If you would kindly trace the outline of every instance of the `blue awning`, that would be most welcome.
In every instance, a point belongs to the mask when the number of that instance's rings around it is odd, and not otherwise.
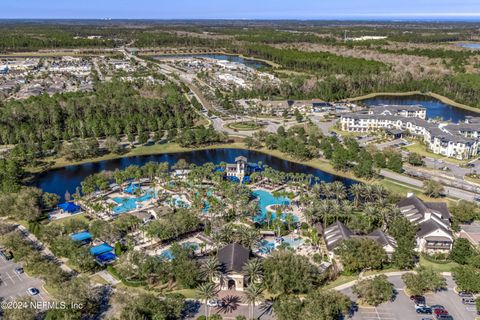
[[[104,253],[97,256],[96,259],[99,262],[104,263],[109,262],[115,260],[116,260],[116,255],[112,252],[106,252],[108,253]]]
[[[66,202],[59,205],[60,210],[61,209],[65,212],[71,213],[75,213],[81,210],[81,207],[77,205],[76,205],[72,202]]]
[[[95,256],[97,256],[105,253],[110,252],[114,250],[115,249],[106,243],[104,243],[90,248],[90,253]]]
[[[84,232],[81,232],[73,234],[70,236],[72,240],[77,241],[85,241],[90,240],[92,239],[92,235],[87,231],[82,231]]]

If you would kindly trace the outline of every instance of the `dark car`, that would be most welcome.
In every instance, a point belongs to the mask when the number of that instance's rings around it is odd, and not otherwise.
[[[454,320],[454,318],[450,315],[439,315],[438,317],[437,315],[437,320]]]
[[[459,293],[458,291],[458,295],[461,297],[473,297],[473,294],[469,292],[464,291],[460,291]]]
[[[425,305],[426,301],[425,297],[420,295],[413,295],[411,296],[410,297],[410,298],[415,304],[420,305]]]
[[[416,307],[416,312],[419,314],[432,314],[432,309],[430,307],[424,306],[420,306]]]
[[[476,303],[476,302],[475,298],[471,297],[465,297],[463,298],[462,299],[462,303],[468,305],[475,305]]]
[[[445,310],[445,307],[442,305],[433,305],[429,307],[433,309],[431,310],[435,310],[437,309],[441,310]]]

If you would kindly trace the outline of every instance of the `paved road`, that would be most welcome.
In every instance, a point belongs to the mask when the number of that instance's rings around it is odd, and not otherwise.
[[[383,169],[380,171],[380,175],[390,179],[398,181],[405,184],[411,185],[418,188],[423,188],[423,181],[387,170]],[[446,186],[444,186],[445,192],[447,196],[465,200],[470,201],[474,201],[475,198],[478,197],[478,194],[455,188]]]
[[[401,277],[400,273],[393,273],[394,275],[388,276],[389,280],[394,286],[397,293],[393,301],[382,304],[376,307],[360,306],[358,311],[353,315],[352,319],[357,320],[401,320],[406,319],[411,320],[415,320],[429,317],[425,315],[418,315],[415,311],[414,306],[404,291],[405,285]],[[462,305],[461,299],[454,291],[455,284],[451,276],[443,274],[447,281],[447,290],[442,291],[437,293],[425,294],[427,305],[431,305],[438,304],[443,305],[455,320],[471,320],[475,319],[476,308],[469,306]],[[354,302],[358,299],[352,292],[351,286],[354,284],[350,283],[347,285],[343,285],[339,291],[350,297]]]

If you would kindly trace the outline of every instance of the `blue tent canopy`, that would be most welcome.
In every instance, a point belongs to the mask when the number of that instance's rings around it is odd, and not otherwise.
[[[66,202],[59,205],[60,210],[61,209],[65,212],[71,213],[75,213],[81,210],[81,207],[77,205],[76,205],[72,202]]]
[[[92,239],[92,235],[87,231],[82,231],[84,232],[81,232],[73,234],[70,236],[72,240],[76,241],[80,241],[82,242],[84,241],[88,241]]]
[[[95,256],[97,256],[105,253],[110,252],[114,250],[115,249],[106,243],[102,243],[104,244],[97,245],[90,248],[90,253]]]
[[[140,186],[139,185],[135,183],[131,183],[128,187],[124,189],[124,192],[128,193],[133,194],[137,191],[136,190],[140,189]]]
[[[250,176],[244,176],[242,182],[243,183],[250,183],[251,181]]]
[[[240,182],[239,178],[235,176],[228,176],[226,177],[227,179],[228,180],[232,182]]]
[[[116,255],[112,252],[108,252],[101,254],[96,257],[96,260],[101,263],[106,263],[112,261],[116,259]]]

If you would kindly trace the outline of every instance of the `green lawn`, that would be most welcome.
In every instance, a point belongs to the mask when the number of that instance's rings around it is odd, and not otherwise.
[[[236,122],[228,124],[227,127],[234,130],[245,131],[257,130],[263,128],[263,125],[261,125],[252,121],[244,121],[242,122]]]
[[[414,141],[413,144],[407,146],[402,148],[410,152],[418,153],[419,155],[430,158],[437,159],[459,165],[464,165],[470,161],[472,160],[460,160],[443,156],[443,155],[436,154],[428,150],[426,146],[422,144],[417,141]]]
[[[358,279],[358,275],[352,275],[348,276],[344,275],[341,275],[335,280],[324,287],[326,289],[332,289],[340,285],[353,281]]]
[[[434,270],[438,272],[451,272],[454,267],[458,266],[458,264],[454,262],[444,263],[446,264],[436,263],[432,262],[425,259],[424,257],[420,256],[420,265],[428,268],[432,268]]]
[[[197,293],[195,289],[179,289],[181,290],[177,290],[168,292],[169,293],[179,293],[183,295],[187,298],[193,299],[197,299],[198,298]]]
[[[85,213],[79,213],[79,214],[68,217],[61,219],[52,221],[52,223],[62,225],[70,221],[75,220],[82,221],[86,223],[87,223],[91,222],[86,218]]]

